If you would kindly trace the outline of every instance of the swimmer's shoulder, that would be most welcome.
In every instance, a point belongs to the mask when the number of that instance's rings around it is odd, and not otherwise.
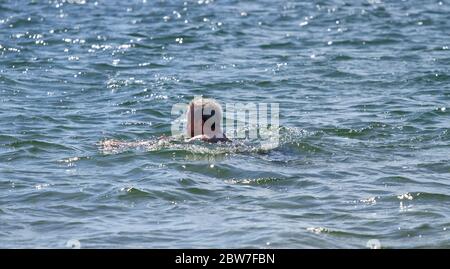
[[[231,140],[226,137],[224,133],[221,137],[213,136],[214,137],[209,137],[205,135],[201,135],[195,136],[187,140],[188,142],[195,141],[202,141],[212,143],[219,143],[219,142],[223,143],[227,142],[231,142]]]
[[[214,136],[214,137],[208,139],[208,142],[213,143],[223,142],[221,143],[231,142],[230,138],[229,140],[224,134],[222,137],[218,137]]]

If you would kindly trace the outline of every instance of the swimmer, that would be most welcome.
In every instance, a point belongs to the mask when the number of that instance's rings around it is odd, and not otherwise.
[[[189,143],[191,141],[199,140],[211,143],[224,142],[228,142],[231,141],[227,138],[222,129],[222,118],[223,113],[222,108],[218,102],[213,99],[203,98],[196,98],[189,103],[187,113],[186,135]]]
[[[212,99],[202,98],[196,98],[189,103],[187,109],[185,142],[202,141],[210,143],[227,142],[231,141],[225,135],[221,126],[223,113],[222,108],[218,102]],[[103,151],[113,151],[130,148],[137,148],[141,147],[146,148],[151,148],[161,146],[172,141],[178,141],[175,137],[162,136],[155,140],[130,142],[114,140],[105,140],[99,143]]]

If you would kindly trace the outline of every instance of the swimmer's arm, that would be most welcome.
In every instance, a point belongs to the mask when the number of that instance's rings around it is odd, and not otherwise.
[[[198,135],[191,138],[187,140],[187,142],[198,141],[202,141],[214,143],[221,142],[231,142],[231,140],[226,137],[224,133],[223,137],[219,138],[213,137],[212,138],[207,136],[208,135]]]
[[[207,141],[208,139],[209,138],[205,135],[198,135],[193,137],[188,139],[187,142],[197,141],[199,140],[203,141]]]

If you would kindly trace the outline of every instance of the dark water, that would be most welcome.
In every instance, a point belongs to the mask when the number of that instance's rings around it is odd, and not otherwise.
[[[450,5],[449,1],[277,1],[151,1],[12,1],[2,0],[0,8],[0,248],[39,247],[64,248],[69,240],[78,240],[82,248],[105,247],[144,247],[365,248],[369,239],[378,239],[384,248],[450,247],[450,104]],[[136,141],[170,134],[171,105],[189,101],[195,95],[213,97],[222,102],[276,102],[280,104],[281,145],[264,153],[252,146],[230,149],[225,146],[191,145],[103,152],[97,144],[104,139]]]

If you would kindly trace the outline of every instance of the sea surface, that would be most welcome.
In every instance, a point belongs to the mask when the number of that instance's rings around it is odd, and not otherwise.
[[[49,0],[0,0],[0,248],[368,248],[450,248],[450,0],[288,1],[261,0],[257,1],[209,0],[187,1]],[[231,145],[218,145],[203,143],[171,143],[153,147],[123,147],[119,150],[104,150],[102,141],[113,139],[122,142],[157,141],[158,137],[171,135],[172,105],[186,103],[200,95],[225,103],[278,103],[280,109],[279,146],[264,150],[254,141],[243,140]]]

